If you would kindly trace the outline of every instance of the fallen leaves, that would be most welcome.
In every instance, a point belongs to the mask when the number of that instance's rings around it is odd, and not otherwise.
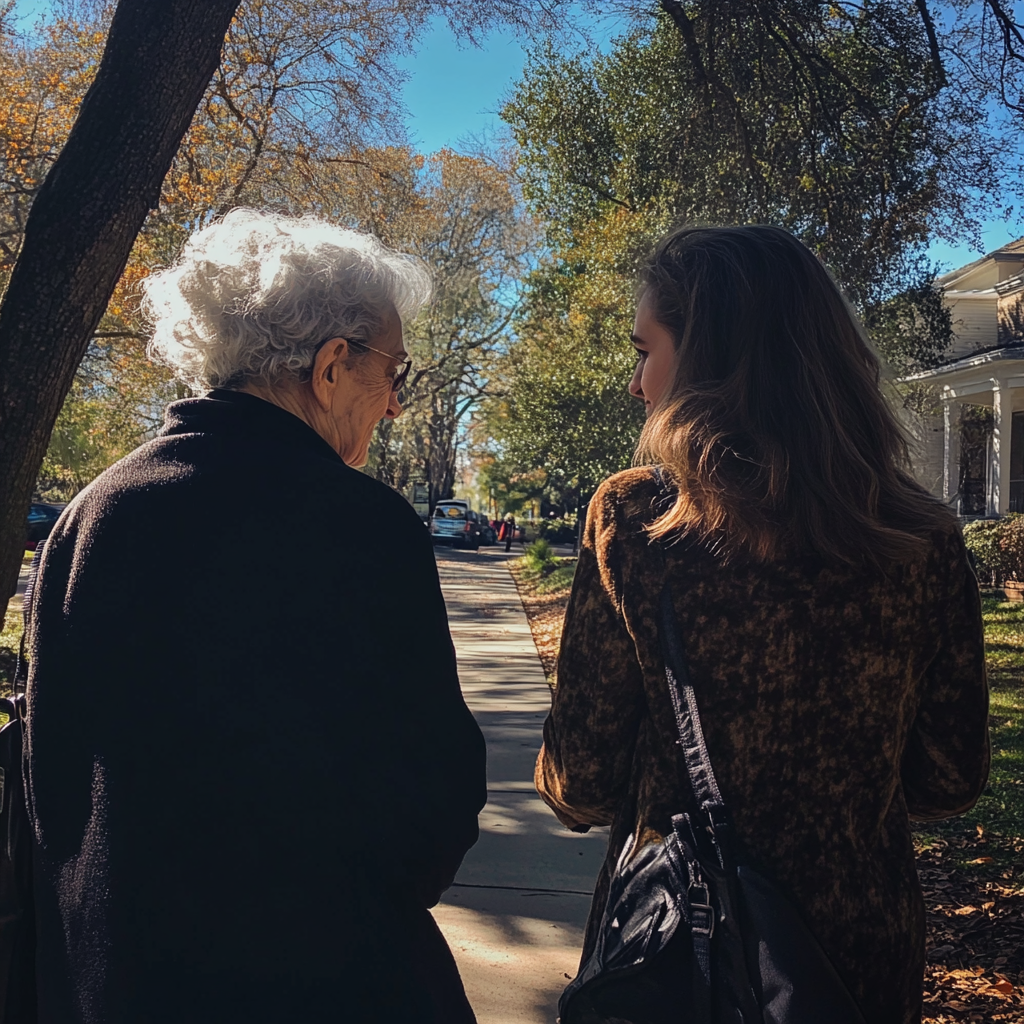
[[[513,561],[510,568],[518,589],[531,629],[540,660],[549,684],[553,683],[565,611],[570,588],[546,594],[534,593],[529,580],[525,579],[519,566]]]
[[[1022,1024],[1024,1020],[1024,894],[1013,878],[1003,881],[984,880],[947,863],[954,851],[962,854],[967,864],[992,863],[993,857],[966,858],[987,840],[980,828],[977,833],[958,840],[936,840],[918,854],[918,867],[927,911],[927,963],[924,982],[924,1024],[950,1024],[955,1021],[985,1024]]]

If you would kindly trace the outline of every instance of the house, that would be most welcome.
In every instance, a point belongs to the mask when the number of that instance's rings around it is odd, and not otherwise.
[[[945,361],[935,368],[904,378],[904,383],[928,384],[938,403],[937,409],[908,416],[916,445],[914,470],[919,482],[954,505],[963,516],[991,516],[1024,511],[1024,237],[935,279],[952,314],[954,339]]]

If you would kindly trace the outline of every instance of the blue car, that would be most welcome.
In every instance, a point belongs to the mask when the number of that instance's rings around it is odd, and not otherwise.
[[[64,507],[41,503],[31,503],[26,524],[26,550],[34,550],[39,542],[46,539],[50,534]]]

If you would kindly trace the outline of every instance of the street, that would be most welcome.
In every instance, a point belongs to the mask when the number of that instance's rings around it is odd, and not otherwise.
[[[554,1024],[559,994],[577,969],[593,884],[605,852],[608,830],[598,828],[583,836],[564,829],[533,790],[533,766],[542,741],[542,725],[549,706],[549,692],[517,591],[505,563],[522,553],[493,547],[474,552],[437,548],[438,566],[457,653],[463,692],[487,739],[489,801],[480,817],[481,835],[434,915],[451,946],[480,1024]]]

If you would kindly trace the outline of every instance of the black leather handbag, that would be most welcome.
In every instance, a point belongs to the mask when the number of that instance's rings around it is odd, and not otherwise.
[[[785,895],[742,856],[710,762],[668,585],[661,595],[659,625],[667,681],[692,792],[699,811],[672,817],[673,831],[661,842],[646,845],[634,854],[635,835],[627,841],[614,872],[595,950],[559,1000],[560,1024],[865,1024],[864,1017],[828,958]]]
[[[8,721],[0,730],[0,1024],[36,1024],[35,942],[35,923],[32,887],[32,834],[26,806],[23,776],[23,743],[26,701],[24,690],[27,679],[24,632],[11,697],[0,697],[0,710],[8,715]],[[42,550],[40,543],[35,555],[24,600],[25,634],[29,627],[30,606]]]

